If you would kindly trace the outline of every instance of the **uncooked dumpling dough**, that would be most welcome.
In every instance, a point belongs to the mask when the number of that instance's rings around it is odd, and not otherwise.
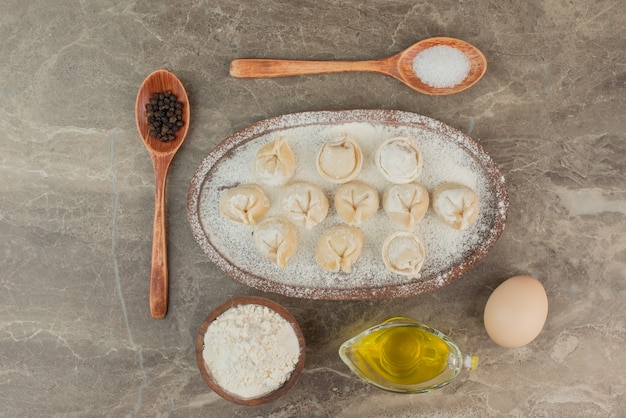
[[[317,186],[307,182],[294,182],[282,189],[280,196],[280,205],[285,216],[296,225],[305,227],[311,229],[324,220],[328,212],[329,203],[323,191]]]
[[[443,183],[436,188],[433,194],[432,205],[435,214],[441,221],[453,228],[462,231],[466,230],[475,220],[479,211],[479,202],[476,194],[470,187],[455,183]]]
[[[296,250],[297,242],[297,235],[295,227],[288,221],[284,219],[276,217],[270,217],[258,223],[254,230],[254,242],[257,249],[263,256],[274,263],[281,268],[285,268],[289,259]]]
[[[363,244],[363,234],[358,228],[346,225],[338,225],[326,231],[320,238],[315,250],[315,257],[317,262],[321,267],[330,272],[336,272],[340,270],[346,273],[350,273],[352,266],[362,252]]]
[[[386,141],[378,148],[375,158],[375,162],[377,166],[386,179],[393,183],[400,184],[410,183],[418,178],[421,173],[423,164],[421,156],[413,140],[406,137],[397,137]]]
[[[343,136],[325,143],[320,150],[316,160],[317,168],[321,176],[326,180],[332,183],[345,183],[355,178],[360,172],[362,165],[362,154],[359,145],[347,135]]]
[[[395,184],[387,188],[383,195],[383,207],[389,218],[394,222],[412,231],[418,222],[419,223],[426,213],[429,206],[429,193],[423,185],[416,183],[408,183],[406,184]]]
[[[425,251],[423,245],[415,235],[409,232],[403,231],[398,231],[387,238],[383,244],[382,253],[383,262],[389,270],[402,275],[415,278],[418,277],[425,258]]]
[[[263,189],[258,184],[244,184],[229,189],[223,192],[220,197],[219,204],[219,212],[227,218],[233,221],[250,225],[254,225],[268,210],[270,206],[270,202],[269,198]]]
[[[292,177],[295,171],[296,159],[291,149],[283,137],[280,137],[260,148],[255,157],[254,164],[255,173],[260,181],[270,186],[281,186],[286,184]]]
[[[338,187],[335,193],[334,202],[335,207],[338,214],[342,219],[350,225],[356,226],[360,225],[363,221],[373,216],[377,211],[379,207],[379,198],[378,191],[372,186],[361,181],[351,181]]]

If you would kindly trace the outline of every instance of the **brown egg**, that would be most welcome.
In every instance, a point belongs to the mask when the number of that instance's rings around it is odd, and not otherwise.
[[[510,348],[522,347],[535,339],[542,330],[546,320],[548,311],[548,302],[545,290],[541,283],[533,277],[521,275],[512,277],[498,286],[491,295],[486,304],[484,314],[484,325],[489,336],[498,345]]]

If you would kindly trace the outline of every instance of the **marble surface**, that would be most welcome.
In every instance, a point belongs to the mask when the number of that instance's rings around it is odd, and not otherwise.
[[[7,0],[0,15],[0,119],[3,146],[0,167],[0,417],[49,416],[292,417],[591,417],[624,416],[626,379],[625,281],[626,277],[626,13],[622,0],[436,1],[232,1],[27,1]],[[395,300],[342,302],[302,300],[259,292],[235,281],[213,265],[196,244],[186,220],[186,193],[195,169],[216,144],[232,132],[262,119],[298,111],[359,108],[396,109],[430,116],[470,134],[493,156],[506,178],[511,198],[507,228],[491,253],[477,267],[452,284],[431,293]],[[298,382],[286,396],[268,405],[250,408],[227,403],[209,390],[195,366],[194,337],[206,315],[225,300],[243,295],[263,295],[281,303],[299,319],[308,345],[306,366]],[[433,394],[408,396],[385,393],[364,384],[352,375],[336,354],[339,344],[354,333],[394,315],[412,316],[450,335],[463,349],[481,357],[480,368]],[[389,56],[431,35],[463,38],[483,50],[490,64],[484,78],[470,90],[450,97],[431,97],[418,94],[393,79],[375,74],[336,74],[264,80],[231,79],[228,64],[235,58],[363,59]],[[190,93],[192,116],[188,138],[171,166],[167,194],[170,294],[169,314],[163,320],[151,319],[147,306],[154,185],[151,163],[135,128],[133,108],[138,87],[149,73],[161,67],[175,71]],[[488,296],[499,283],[515,274],[533,274],[544,284],[551,304],[547,322],[540,336],[525,348],[507,349],[496,346],[485,333],[481,316]]]

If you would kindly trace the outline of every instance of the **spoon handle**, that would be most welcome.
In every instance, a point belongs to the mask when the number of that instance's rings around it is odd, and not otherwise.
[[[236,59],[231,62],[230,69],[231,76],[238,78],[264,78],[329,73],[348,72],[373,72],[385,74],[389,74],[393,63],[388,59],[360,61],[319,61],[297,60],[255,59]]]
[[[168,269],[165,212],[165,200],[166,178],[171,158],[162,159],[155,155],[153,161],[155,176],[155,191],[154,214],[151,269],[149,299],[150,311],[153,318],[162,318],[166,315],[168,307]]]

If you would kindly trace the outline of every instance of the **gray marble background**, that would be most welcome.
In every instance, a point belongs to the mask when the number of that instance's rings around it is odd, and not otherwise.
[[[626,378],[625,278],[626,274],[626,11],[623,0],[585,0],[297,1],[169,1],[4,0],[0,17],[0,174],[0,417],[48,416],[295,417],[575,417],[624,417]],[[436,118],[475,137],[494,158],[507,179],[511,199],[508,227],[489,256],[463,278],[435,292],[404,299],[354,302],[301,300],[258,292],[228,277],[208,260],[193,238],[186,220],[186,192],[195,169],[214,146],[230,133],[264,118],[300,111],[387,107]],[[300,320],[308,345],[306,366],[296,386],[283,399],[254,409],[227,403],[209,390],[196,369],[194,340],[204,316],[227,299],[245,295],[263,295],[283,304]],[[425,395],[405,396],[380,392],[355,378],[335,353],[340,343],[357,331],[394,315],[409,315],[449,334],[462,348],[481,357],[481,367],[438,392]],[[243,57],[265,57],[357,60],[391,55],[431,35],[463,38],[482,49],[490,63],[485,77],[472,89],[450,97],[430,97],[418,94],[393,79],[374,74],[338,74],[263,80],[242,80],[229,77],[229,61]],[[169,313],[164,320],[151,319],[147,306],[154,185],[152,166],[134,125],[134,98],[144,77],[160,67],[175,71],[190,93],[192,116],[188,138],[171,166],[167,195],[171,283]],[[505,279],[520,272],[538,277],[547,289],[551,309],[543,333],[528,346],[517,349],[499,348],[487,337],[481,315],[491,291]]]

